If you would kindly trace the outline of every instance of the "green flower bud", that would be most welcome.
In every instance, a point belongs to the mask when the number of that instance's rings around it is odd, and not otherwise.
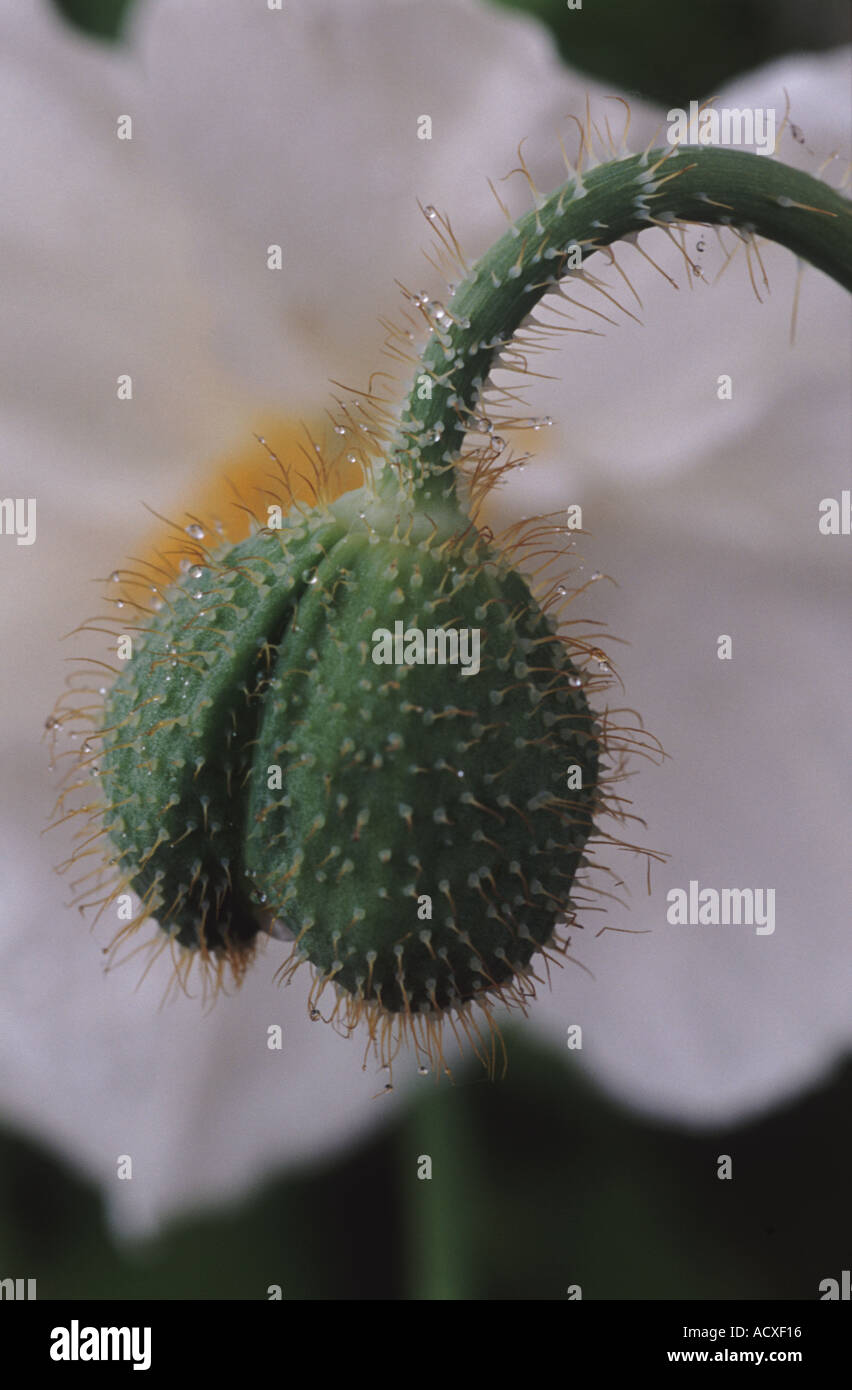
[[[632,736],[592,712],[586,698],[591,647],[563,634],[518,567],[517,536],[504,548],[477,524],[481,497],[507,467],[499,443],[463,453],[465,432],[483,429],[482,398],[495,359],[547,290],[596,251],[647,226],[725,223],[780,241],[845,284],[852,285],[849,202],[802,172],[739,151],[671,148],[611,162],[576,176],[517,222],[463,278],[448,309],[424,296],[408,296],[430,330],[409,400],[369,437],[388,441],[378,480],[309,508],[294,504],[278,529],[256,530],[245,542],[206,549],[200,522],[186,527],[195,545],[154,612],[145,610],[142,631],[95,715],[86,686],[75,685],[53,717],[90,728],[59,808],[85,816],[73,865],[95,853],[98,820],[109,844],[105,878],[84,899],[104,909],[132,888],[141,904],[118,938],[153,916],[179,957],[177,978],[183,984],[191,961],[239,981],[263,932],[294,939],[285,976],[307,961],[315,973],[309,1008],[330,988],[330,1017],[347,1031],[364,1018],[378,1057],[389,1062],[405,1034],[439,1064],[443,1021],[467,1034],[488,1061],[494,1052],[470,1007],[479,1006],[493,1035],[492,1003],[521,1005],[531,994],[539,957],[568,945],[560,927],[574,922],[572,894],[587,844],[606,812],[620,813],[603,795]],[[79,770],[99,776],[95,797],[69,810]],[[434,215],[444,248],[455,244],[448,223]]]
[[[297,934],[296,964],[305,958],[345,996],[342,1015],[347,1027],[365,1014],[375,1028],[383,1013],[428,1018],[473,1001],[520,1000],[529,989],[528,968],[533,954],[552,941],[556,924],[570,912],[570,886],[593,825],[600,751],[599,734],[568,649],[520,576],[456,506],[412,505],[401,492],[396,499],[346,496],[351,527],[318,564],[314,583],[300,598],[265,691],[254,745],[246,827],[246,864],[265,901]],[[581,790],[566,789],[569,766],[581,768]],[[271,790],[267,770],[278,765],[284,776]],[[478,661],[451,661],[476,649]]]
[[[257,728],[258,703],[298,601],[319,559],[343,532],[339,524],[315,514],[305,520],[295,512],[281,529],[262,532],[223,552],[195,551],[183,577],[164,592],[162,606],[105,699],[100,779],[108,802],[104,820],[116,852],[115,862],[152,917],[179,945],[200,951],[204,959],[229,962],[238,977],[254,949],[259,914],[244,855],[246,784],[252,770],[251,745]]]

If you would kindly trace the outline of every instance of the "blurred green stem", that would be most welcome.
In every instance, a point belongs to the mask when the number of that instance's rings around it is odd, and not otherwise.
[[[401,1136],[406,1152],[402,1166],[406,1184],[405,1202],[409,1229],[409,1297],[419,1300],[469,1300],[475,1297],[474,1243],[469,1214],[475,1208],[473,1186],[476,1180],[476,1159],[463,1092],[448,1093],[444,1087],[416,1103]],[[425,1158],[431,1159],[431,1179],[417,1176]]]

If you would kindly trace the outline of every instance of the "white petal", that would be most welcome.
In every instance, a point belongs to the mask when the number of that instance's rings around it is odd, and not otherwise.
[[[584,411],[572,417],[574,464],[529,467],[502,502],[509,514],[581,500],[591,539],[581,542],[586,577],[596,569],[615,577],[619,590],[600,582],[571,612],[604,621],[631,645],[610,649],[628,688],[624,702],[637,709],[672,757],[659,771],[643,766],[624,790],[648,825],[633,840],[671,852],[671,862],[652,874],[653,896],[645,897],[641,867],[601,851],[632,889],[629,911],[611,907],[599,922],[651,935],[593,937],[595,916],[574,937],[574,955],[597,974],[595,983],[571,966],[531,1017],[564,1042],[569,1023],[584,1025],[583,1063],[621,1100],[656,1113],[706,1123],[730,1120],[812,1083],[850,1044],[848,985],[851,970],[848,848],[852,834],[847,676],[850,660],[848,540],[818,533],[819,503],[849,487],[851,342],[846,295],[813,271],[803,286],[796,348],[787,343],[786,304],[759,307],[720,286],[704,301],[690,295],[696,328],[690,339],[666,306],[654,304],[655,332],[628,330],[650,363],[620,353],[608,381],[611,403],[592,443],[635,439],[619,481],[616,453],[593,479]],[[778,925],[771,936],[745,926],[672,926],[666,921],[667,892],[695,881],[707,888],[774,888]],[[781,75],[810,133],[815,99],[809,85],[788,68]],[[825,84],[841,65],[810,60],[804,70],[819,86],[819,112],[840,110],[844,103],[825,100]],[[633,414],[632,375],[653,394],[651,415]],[[759,105],[765,85],[759,74],[730,100]],[[732,371],[734,402],[715,399],[715,376]],[[733,635],[733,661],[717,660],[717,638]],[[665,480],[649,449],[654,442],[668,450]],[[785,286],[781,254],[772,253],[772,280]],[[817,134],[831,137],[824,117]]]
[[[724,262],[715,232],[695,228],[686,234],[686,251],[704,274],[690,289],[683,255],[661,230],[642,232],[639,245],[681,286],[676,293],[632,246],[617,246],[615,256],[642,300],[641,308],[604,253],[589,259],[588,268],[642,324],[630,320],[600,294],[569,289],[571,296],[617,320],[614,327],[557,299],[558,306],[575,314],[574,328],[602,330],[604,337],[568,335],[535,364],[555,381],[530,381],[525,393],[531,415],[554,417],[551,435],[508,434],[518,451],[536,451],[537,505],[546,510],[564,505],[565,489],[651,481],[703,466],[709,453],[725,448],[772,409],[779,409],[793,388],[803,399],[826,390],[846,397],[846,364],[833,350],[848,321],[847,293],[809,265],[802,274],[795,348],[789,346],[796,287],[796,264],[791,253],[765,242],[759,251],[771,286],[767,295],[756,258],[751,260],[762,303],[751,288],[742,246],[720,280],[714,282]],[[848,51],[823,57],[772,64],[721,92],[716,106],[777,107],[779,131],[788,91],[792,117],[808,138],[804,147],[786,131],[780,139],[779,158],[815,174],[834,151],[849,149]],[[733,377],[733,399],[720,410],[716,382],[723,373]],[[841,158],[828,163],[822,175],[836,186],[842,175]],[[734,233],[725,233],[727,246],[738,246]]]
[[[504,228],[486,181],[517,166],[520,139],[534,176],[546,189],[565,177],[557,136],[560,128],[573,155],[577,129],[565,116],[584,111],[587,90],[602,97],[607,90],[564,69],[545,30],[527,20],[468,0],[361,0],[312,0],[271,11],[264,7],[220,6],[214,25],[202,0],[162,0],[140,8],[135,39],[153,86],[152,134],[173,171],[175,189],[198,222],[199,259],[222,305],[221,337],[234,368],[286,399],[304,373],[361,387],[372,370],[395,368],[383,355],[378,315],[396,315],[400,305],[395,276],[414,290],[437,279],[420,251],[431,239],[416,200],[449,213],[466,253],[475,258]],[[520,175],[499,186],[502,197],[517,207],[530,207],[530,193]],[[294,367],[280,329],[295,323],[305,359]],[[635,139],[647,140],[655,124],[639,102],[634,112]],[[279,273],[266,269],[266,247],[274,243],[283,248],[284,268]],[[624,108],[612,100],[606,106],[615,133],[623,128]],[[418,139],[418,117],[431,116],[432,140]]]
[[[6,772],[16,788],[13,825],[4,824],[0,854],[5,916],[16,926],[0,940],[0,959],[6,1002],[0,1022],[0,1087],[7,1119],[62,1147],[78,1167],[102,1184],[115,1223],[125,1233],[149,1233],[181,1208],[202,1206],[242,1192],[286,1160],[305,1164],[360,1132],[386,1120],[399,1097],[382,1094],[388,1073],[361,1069],[364,1038],[343,1039],[322,1022],[307,1019],[308,971],[299,972],[290,988],[279,988],[273,977],[288,948],[271,941],[235,998],[222,998],[206,1013],[199,998],[178,998],[158,1011],[172,968],[164,955],[137,991],[144,957],[102,975],[100,950],[118,924],[102,922],[95,934],[68,906],[68,884],[51,875],[39,839],[50,783],[27,749],[14,767],[5,755]],[[269,1050],[267,1029],[276,1024],[282,1028],[282,1050]],[[417,1075],[413,1055],[403,1059],[394,1080]],[[132,1181],[116,1177],[119,1156],[132,1158]]]
[[[132,141],[117,139],[117,118],[140,105],[140,79],[128,60],[104,45],[81,41],[46,6],[39,4],[0,11],[2,162],[0,249],[4,270],[3,324],[0,339],[0,384],[4,420],[31,437],[30,450],[4,456],[4,486],[9,491],[54,495],[61,507],[85,485],[118,520],[141,498],[162,507],[166,494],[157,491],[165,475],[174,494],[174,462],[203,458],[229,441],[237,426],[236,399],[205,347],[207,314],[203,296],[193,289],[193,245],[181,211],[161,195],[137,121]],[[125,372],[132,376],[133,401],[117,399],[117,377]],[[136,474],[128,497],[128,468],[133,464]],[[72,469],[75,454],[85,461],[81,472]]]
[[[668,1116],[708,1122],[726,1121],[773,1102],[814,1081],[850,1044],[848,985],[851,969],[848,848],[852,826],[847,678],[852,650],[848,618],[848,565],[839,553],[845,537],[815,538],[815,508],[791,507],[773,552],[755,553],[734,539],[704,535],[699,516],[717,481],[701,477],[701,485],[675,500],[660,491],[644,497],[625,491],[621,515],[599,497],[594,509],[597,520],[586,560],[618,578],[620,590],[604,589],[584,606],[630,641],[630,647],[612,649],[627,687],[627,703],[639,710],[672,759],[658,770],[644,766],[623,789],[648,828],[632,827],[626,839],[670,852],[671,862],[652,871],[652,897],[645,896],[643,871],[630,856],[599,851],[600,860],[625,875],[631,891],[630,907],[587,916],[572,953],[596,974],[595,982],[571,966],[531,1013],[536,1027],[547,1022],[563,1044],[568,1023],[584,1024],[584,1062],[622,1101]],[[776,902],[775,934],[759,935],[749,926],[668,926],[666,893],[693,880],[703,888],[773,888]],[[768,461],[750,440],[736,460],[767,483],[784,448],[773,438],[780,452]],[[733,660],[720,662],[716,655],[719,634],[733,635]],[[651,935],[589,937],[602,924]],[[816,553],[819,546],[834,553],[834,565]]]

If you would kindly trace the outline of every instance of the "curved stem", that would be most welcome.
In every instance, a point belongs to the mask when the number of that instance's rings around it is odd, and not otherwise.
[[[455,494],[454,466],[494,361],[545,293],[571,274],[582,274],[582,262],[597,250],[657,224],[692,223],[729,226],[776,241],[852,290],[852,202],[816,178],[771,159],[733,149],[674,147],[607,163],[570,180],[515,223],[474,266],[454,294],[451,312],[438,303],[416,300],[433,329],[402,413],[391,460],[418,489],[434,476],[446,473],[441,490],[447,497]]]

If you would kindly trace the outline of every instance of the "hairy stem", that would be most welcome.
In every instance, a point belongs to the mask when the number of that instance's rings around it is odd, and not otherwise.
[[[604,164],[565,183],[509,228],[469,272],[454,295],[451,309],[431,301],[417,301],[433,329],[403,410],[391,459],[407,481],[431,496],[431,479],[444,474],[439,490],[448,497],[455,493],[455,466],[492,366],[543,295],[572,274],[582,274],[582,262],[596,251],[657,224],[690,223],[736,227],[741,232],[775,240],[852,290],[852,202],[820,180],[776,161],[747,152],[689,146],[658,150]]]

